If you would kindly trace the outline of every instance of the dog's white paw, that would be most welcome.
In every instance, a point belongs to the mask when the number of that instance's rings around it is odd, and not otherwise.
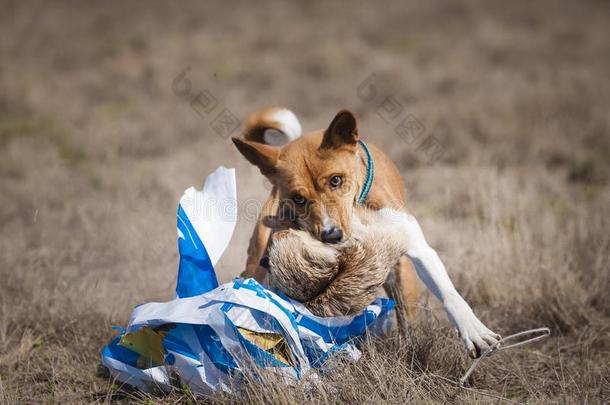
[[[450,320],[454,326],[465,345],[466,351],[471,358],[477,358],[486,350],[491,346],[497,343],[502,337],[489,329],[478,319],[469,306],[462,297],[456,294],[446,298],[444,303],[444,307]]]

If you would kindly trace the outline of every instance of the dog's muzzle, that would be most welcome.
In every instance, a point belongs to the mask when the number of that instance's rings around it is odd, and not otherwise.
[[[323,230],[321,234],[321,241],[325,243],[337,243],[341,241],[343,237],[343,232],[341,228],[335,227],[331,227],[331,228]]]

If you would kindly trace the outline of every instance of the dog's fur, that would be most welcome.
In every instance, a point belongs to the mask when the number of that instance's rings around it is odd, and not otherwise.
[[[356,315],[372,302],[378,290],[384,283],[390,270],[408,250],[408,239],[399,225],[380,217],[363,224],[356,217],[352,229],[352,236],[344,242],[337,244],[325,244],[312,237],[308,232],[291,229],[274,232],[269,253],[269,284],[292,298],[302,302],[316,316],[329,316]]]
[[[346,239],[350,236],[354,203],[365,179],[365,159],[357,144],[356,120],[350,112],[342,111],[337,115],[327,130],[319,130],[298,138],[280,149],[260,142],[270,131],[281,131],[284,127],[296,128],[291,119],[282,125],[277,125],[287,114],[285,109],[267,108],[251,115],[248,119],[244,135],[245,141],[233,139],[239,151],[271,181],[273,189],[261,212],[261,219],[254,230],[248,250],[248,257],[243,277],[252,277],[261,282],[265,282],[268,272],[258,264],[267,250],[272,227],[278,227],[276,219],[279,213],[285,217],[294,217],[297,227],[309,232],[318,239],[326,226],[340,226]],[[377,210],[385,206],[404,211],[406,195],[399,171],[387,156],[373,145],[369,145],[375,164],[377,176],[365,204],[365,208]],[[393,275],[385,287],[387,292],[398,304],[399,323],[405,328],[404,314],[414,319],[418,297],[415,271],[411,261],[401,259],[395,266]],[[339,174],[345,177],[340,191],[325,189],[324,184],[332,174]],[[294,206],[290,198],[296,191],[309,197],[313,203],[305,207]],[[294,138],[294,130],[289,137]]]
[[[296,128],[285,109],[267,109],[250,117],[244,135],[245,140],[233,138],[233,142],[244,157],[261,171],[273,185],[272,192],[264,207],[248,248],[248,259],[244,275],[264,282],[268,272],[258,264],[267,251],[272,228],[294,227],[308,232],[314,239],[325,240],[324,235],[337,229],[341,231],[333,242],[348,240],[352,235],[353,218],[362,214],[363,210],[377,211],[396,222],[410,240],[410,247],[405,256],[396,265],[394,274],[389,273],[385,287],[388,295],[397,301],[399,325],[405,327],[404,314],[418,302],[414,271],[431,291],[443,304],[449,318],[461,336],[470,355],[475,357],[490,344],[494,344],[500,337],[482,324],[468,305],[455,289],[437,253],[429,246],[417,221],[406,209],[406,194],[399,171],[393,163],[381,150],[368,143],[369,149],[375,163],[375,179],[363,207],[357,205],[357,197],[365,181],[367,161],[358,143],[359,136],[355,117],[348,111],[339,111],[326,130],[315,131],[296,138],[281,148],[260,142],[270,130],[282,132],[287,128]],[[331,180],[337,176],[341,179],[340,186],[333,185]],[[295,130],[285,138],[294,138]]]

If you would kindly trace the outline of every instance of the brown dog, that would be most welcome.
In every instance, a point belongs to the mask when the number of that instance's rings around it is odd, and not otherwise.
[[[400,225],[409,239],[409,252],[397,263],[395,272],[391,272],[385,285],[389,296],[395,299],[399,308],[398,315],[399,323],[404,326],[403,314],[408,313],[413,317],[417,297],[415,272],[437,298],[442,302],[450,320],[458,331],[470,355],[475,358],[481,351],[497,341],[500,337],[482,324],[468,305],[455,289],[438,255],[427,243],[416,219],[406,209],[406,193],[398,169],[384,153],[373,145],[360,143],[356,120],[351,112],[343,110],[337,114],[326,130],[319,130],[300,136],[300,125],[292,113],[284,109],[266,109],[249,117],[243,140],[233,138],[236,147],[249,162],[258,167],[261,172],[273,185],[272,192],[263,209],[249,246],[245,276],[265,282],[266,271],[259,263],[266,251],[272,227],[285,226],[287,222],[293,227],[309,232],[313,237],[325,243],[338,243],[351,236],[353,215],[360,215],[363,208],[376,211]],[[280,148],[263,143],[270,139],[278,139],[278,133],[291,142]],[[359,203],[370,177],[369,168],[374,164],[374,179],[363,203]]]

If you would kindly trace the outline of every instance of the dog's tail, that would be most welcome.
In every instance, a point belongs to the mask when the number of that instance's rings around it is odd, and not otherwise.
[[[295,114],[288,109],[276,107],[268,107],[252,114],[247,118],[244,134],[246,140],[258,142],[274,146],[280,146],[288,143],[301,136],[302,131],[301,126]]]

